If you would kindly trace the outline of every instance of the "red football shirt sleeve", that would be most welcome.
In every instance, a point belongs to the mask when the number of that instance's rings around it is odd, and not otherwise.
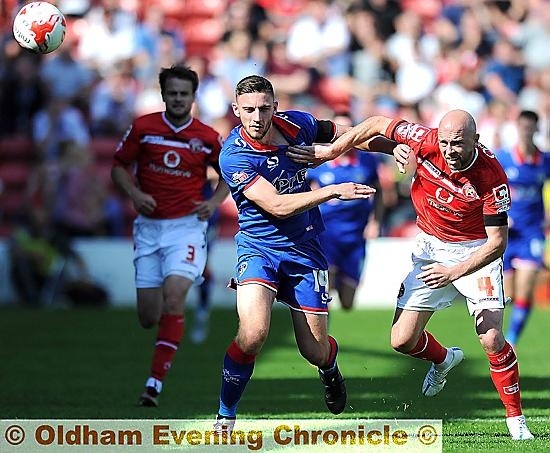
[[[135,161],[139,152],[139,135],[135,123],[133,123],[128,129],[119,144],[114,155],[113,165],[128,165]]]
[[[495,183],[485,193],[483,197],[483,212],[484,216],[488,216],[495,215],[507,212],[510,208],[511,204],[510,190],[508,184],[503,179]]]
[[[397,140],[394,138],[394,134],[395,130],[399,124],[407,122],[404,119],[400,118],[395,118],[390,124],[387,128],[384,134],[386,137],[392,140]]]

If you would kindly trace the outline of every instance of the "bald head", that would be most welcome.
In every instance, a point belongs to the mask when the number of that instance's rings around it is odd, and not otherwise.
[[[439,123],[438,134],[439,147],[441,152],[447,163],[452,171],[460,171],[465,169],[472,163],[475,158],[475,145],[479,137],[476,131],[476,126],[474,118],[468,112],[461,110],[452,110],[445,114]]]
[[[461,110],[451,110],[443,116],[439,124],[439,130],[456,131],[462,131],[466,135],[476,135],[476,124],[474,119],[468,112]]]

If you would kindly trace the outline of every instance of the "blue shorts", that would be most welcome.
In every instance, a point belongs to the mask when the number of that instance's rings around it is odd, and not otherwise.
[[[539,268],[544,268],[544,250],[545,238],[543,232],[539,229],[524,229],[520,231],[512,228],[509,231],[507,247],[504,254],[503,261],[505,271],[522,267],[522,263]]]
[[[365,259],[365,252],[366,242],[362,236],[359,237],[354,241],[339,242],[337,237],[324,231],[321,235],[320,239],[323,249],[326,254],[329,266],[337,269],[340,276],[346,277],[357,284],[359,283]]]
[[[236,268],[236,281],[238,285],[253,283],[262,285],[274,291],[278,300],[295,310],[319,314],[327,314],[330,298],[328,292],[328,265],[318,239],[313,239],[287,248],[263,247],[260,240],[251,238],[239,232],[236,237],[238,260]]]

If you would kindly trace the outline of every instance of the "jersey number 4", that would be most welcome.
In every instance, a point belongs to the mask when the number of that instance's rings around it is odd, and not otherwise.
[[[491,282],[491,278],[489,277],[481,277],[477,279],[478,284],[478,288],[480,291],[484,291],[488,297],[494,296],[493,295],[494,287]]]

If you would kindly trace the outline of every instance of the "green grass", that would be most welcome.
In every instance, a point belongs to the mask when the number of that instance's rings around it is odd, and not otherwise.
[[[2,418],[91,419],[108,418],[147,418],[170,419],[211,418],[217,411],[221,361],[236,328],[236,313],[232,310],[216,310],[212,316],[210,337],[204,345],[194,346],[185,341],[168,376],[159,409],[147,409],[134,406],[148,373],[154,332],[139,328],[134,310],[27,310],[10,308],[0,310],[0,386],[2,393],[0,412]],[[339,365],[347,381],[349,407],[339,418],[442,419],[444,428],[444,451],[474,452],[481,451],[550,451],[550,366],[547,333],[550,322],[550,310],[535,311],[519,347],[522,392],[525,412],[537,440],[519,445],[509,440],[504,421],[504,410],[490,379],[487,361],[474,332],[473,321],[461,305],[435,315],[428,328],[447,346],[460,345],[467,359],[453,373],[444,391],[435,398],[420,397],[420,387],[429,364],[396,354],[388,345],[392,312],[385,310],[364,310],[348,313],[333,311],[329,328],[340,344]],[[289,314],[286,310],[275,310],[270,335],[256,365],[254,376],[240,405],[239,416],[249,418],[328,418],[315,370],[299,356],[294,341]]]

